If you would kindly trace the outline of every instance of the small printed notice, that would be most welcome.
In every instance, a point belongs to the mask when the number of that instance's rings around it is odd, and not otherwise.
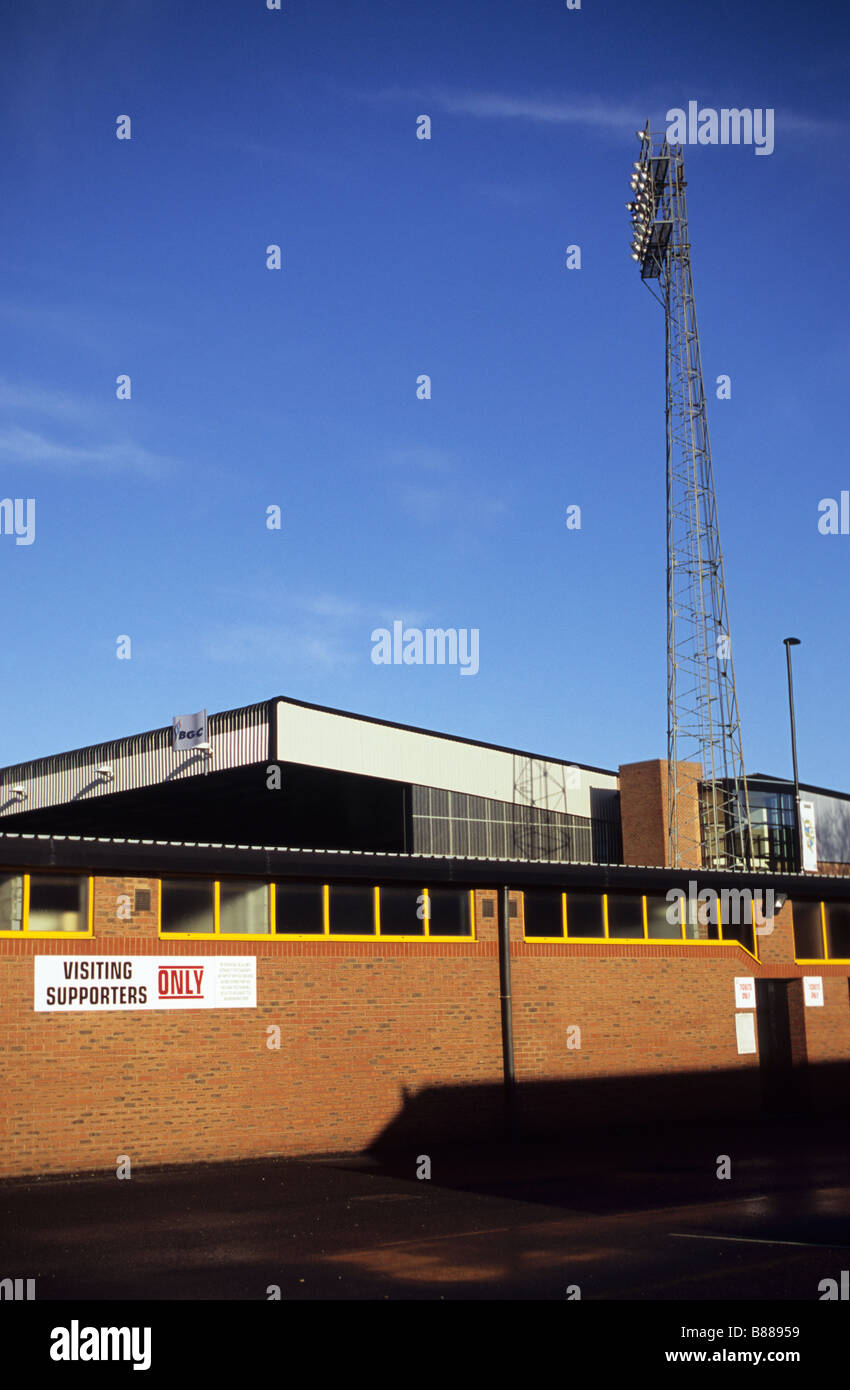
[[[823,1006],[824,1002],[823,981],[821,977],[803,977],[804,1001],[806,1006]]]
[[[256,1007],[256,957],[74,956],[36,956],[34,963],[34,1011],[74,1011],[151,1010]]]
[[[745,1013],[736,1013],[737,1054],[756,1054],[755,1014],[751,1012]]]

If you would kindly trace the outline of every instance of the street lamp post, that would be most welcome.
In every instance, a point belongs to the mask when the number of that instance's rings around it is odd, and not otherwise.
[[[801,644],[799,639],[789,637],[783,640],[786,650],[791,736],[793,769],[795,793],[795,816],[796,844],[798,863],[797,868],[801,873],[803,865],[803,851],[797,755],[791,660],[791,647]]]

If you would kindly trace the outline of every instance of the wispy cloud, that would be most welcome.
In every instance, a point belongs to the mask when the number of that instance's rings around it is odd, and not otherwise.
[[[465,460],[459,460],[448,451],[430,446],[409,446],[386,449],[383,462],[393,470],[399,501],[405,512],[419,522],[457,529],[473,525],[485,518],[504,514],[507,509],[505,502],[471,483],[475,470],[470,468]]]
[[[91,406],[61,390],[49,391],[42,388],[12,383],[4,379],[0,379],[0,410],[31,412],[57,418],[73,420],[90,418]]]
[[[34,425],[9,424],[0,430],[0,462],[10,466],[43,467],[98,474],[135,473],[150,478],[160,478],[174,471],[177,462],[122,436],[116,436],[102,401],[94,402],[60,389],[48,390],[43,387],[0,379],[0,408],[9,416],[35,417]],[[67,432],[72,437],[60,437]]]
[[[151,478],[164,476],[174,467],[169,460],[140,446],[125,442],[101,444],[94,447],[62,444],[36,432],[17,427],[0,430],[0,461],[6,465],[51,467],[73,471],[92,471],[96,473],[130,472],[139,473]]]
[[[273,624],[249,624],[238,622],[221,625],[199,638],[199,656],[207,661],[237,665],[262,664],[264,668],[332,671],[345,669],[363,663],[369,656],[372,630],[400,619],[411,626],[428,626],[429,616],[405,603],[365,603],[326,593],[318,596],[288,598],[292,621]]]
[[[354,618],[371,626],[376,622],[385,622],[403,615],[408,623],[414,624],[426,622],[426,615],[422,612],[415,610],[406,602],[394,602],[389,604],[384,601],[369,603],[340,598],[333,595],[327,594],[303,600],[300,605],[307,613],[332,620],[347,621]]]
[[[328,594],[308,599],[302,605],[309,612],[318,616],[343,619],[351,617],[362,617],[370,611],[364,604]]]
[[[484,120],[526,121],[538,124],[577,126],[621,135],[644,126],[648,110],[652,112],[652,129],[663,129],[667,111],[677,105],[686,107],[689,99],[699,99],[701,104],[715,107],[754,105],[741,99],[727,99],[715,92],[688,92],[686,97],[655,96],[649,102],[645,94],[632,103],[616,102],[593,96],[567,98],[554,95],[521,95],[485,90],[452,90],[440,87],[409,89],[395,86],[382,89],[376,93],[360,95],[365,99],[381,102],[404,101],[456,115],[465,115]],[[776,130],[808,136],[836,134],[846,134],[850,128],[846,122],[792,111],[775,103]]]
[[[352,665],[363,657],[334,635],[294,631],[286,625],[255,625],[233,624],[220,627],[200,639],[200,656],[206,660],[237,665],[260,663],[265,667],[332,670]]]
[[[579,125],[620,131],[634,126],[637,108],[598,100],[573,101],[555,98],[523,97],[491,92],[452,93],[443,91],[434,94],[442,107],[451,113],[470,115],[485,119],[527,120],[537,123]]]
[[[390,87],[373,94],[362,94],[366,100],[415,102],[457,115],[468,115],[483,119],[527,120],[539,123],[580,125],[618,131],[633,128],[637,118],[639,125],[644,103],[640,102],[633,106],[594,98],[570,99],[554,96],[526,96],[479,90],[455,91],[444,88],[409,89]]]

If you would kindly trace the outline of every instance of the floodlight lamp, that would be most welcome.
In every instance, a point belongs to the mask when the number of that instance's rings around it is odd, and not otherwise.
[[[640,256],[637,254],[633,252],[631,258],[636,262],[640,260]]]

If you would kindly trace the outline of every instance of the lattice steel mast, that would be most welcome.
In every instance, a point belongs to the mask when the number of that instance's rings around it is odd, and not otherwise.
[[[732,653],[691,269],[682,147],[669,144],[665,133],[653,135],[647,125],[632,175],[632,257],[640,266],[642,279],[665,310],[666,360],[668,771],[668,854],[672,867],[744,867],[752,862],[749,808]],[[699,762],[702,767],[702,796],[695,777],[688,777],[681,762]],[[686,804],[699,798],[699,821]]]

